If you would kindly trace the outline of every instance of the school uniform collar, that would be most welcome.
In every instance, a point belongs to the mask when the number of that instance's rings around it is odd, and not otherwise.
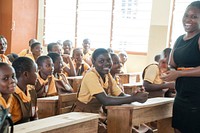
[[[106,74],[105,77],[105,83],[102,78],[94,67],[90,70],[93,71],[96,75],[97,73],[98,78],[99,76],[100,82],[103,86],[103,88],[108,88],[108,81],[109,77],[108,79],[110,73]]]
[[[1,105],[5,108],[9,108],[11,104],[13,97],[11,93],[10,95],[7,102],[5,100],[2,96],[1,92],[0,94],[0,105]]]
[[[15,93],[19,95],[19,96],[22,100],[24,102],[30,102],[31,101],[31,97],[29,92],[30,88],[28,86],[27,88],[26,92],[27,90],[27,96],[17,85],[15,92]]]

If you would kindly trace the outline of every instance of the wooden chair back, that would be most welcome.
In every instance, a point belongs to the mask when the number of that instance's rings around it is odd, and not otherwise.
[[[65,94],[59,94],[58,99],[58,114],[69,113],[70,112],[73,105],[77,99],[77,93],[67,93]]]

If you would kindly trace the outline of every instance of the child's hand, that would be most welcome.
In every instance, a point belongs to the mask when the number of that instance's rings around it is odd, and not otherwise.
[[[148,94],[150,93],[146,92],[138,92],[140,93],[136,93],[136,94],[132,96],[136,97],[136,101],[142,103],[146,102],[147,98],[148,100]]]

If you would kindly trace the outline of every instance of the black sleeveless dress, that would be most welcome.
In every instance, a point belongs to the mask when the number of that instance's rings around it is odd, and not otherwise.
[[[177,92],[176,97],[174,102],[173,113],[172,125],[173,127],[178,129],[183,133],[200,133],[200,74],[199,77],[181,77],[176,80],[176,85],[175,87]],[[174,62],[176,63],[177,67],[196,67],[200,66],[200,52],[198,42],[200,35],[200,34],[197,34],[197,35],[190,39],[185,41],[183,39],[184,35],[180,36],[177,40],[175,44],[174,50],[174,54],[173,59],[174,57]]]

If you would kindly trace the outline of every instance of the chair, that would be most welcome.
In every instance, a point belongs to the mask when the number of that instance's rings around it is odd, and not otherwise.
[[[58,101],[58,114],[69,113],[71,110],[72,106],[75,102],[77,99],[77,95],[76,97],[77,93],[67,93],[65,94],[59,94]]]

